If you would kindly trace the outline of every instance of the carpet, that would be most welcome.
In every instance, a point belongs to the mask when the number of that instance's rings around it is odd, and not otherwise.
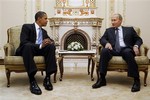
[[[143,87],[143,74],[142,72],[140,73],[141,77],[141,91],[134,93],[131,92],[131,88],[133,83],[132,79],[126,76],[126,72],[122,73],[120,72],[108,72],[108,74],[106,78],[107,80],[107,86],[102,87],[98,89],[92,89],[92,85],[96,82],[96,74],[94,71],[94,76],[95,80],[93,81],[90,80],[90,75],[87,75],[87,69],[85,66],[84,68],[80,67],[64,68],[64,73],[63,80],[59,82],[59,72],[57,76],[57,81],[56,83],[52,83],[54,88],[53,91],[49,91],[45,90],[43,86],[43,82],[44,76],[43,77],[39,71],[36,75],[36,79],[38,83],[38,84],[42,91],[42,95],[36,95],[32,94],[29,90],[29,86],[27,74],[25,73],[16,73],[12,72],[11,74],[10,87],[6,87],[7,83],[4,66],[0,64],[0,100],[149,100],[150,94],[150,77],[148,74],[147,83],[147,87]]]

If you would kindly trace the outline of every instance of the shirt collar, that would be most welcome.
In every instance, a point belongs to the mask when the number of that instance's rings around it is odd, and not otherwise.
[[[122,26],[119,26],[118,29],[121,30],[122,28]]]
[[[38,24],[35,22],[35,27],[37,31],[39,28],[40,28]]]

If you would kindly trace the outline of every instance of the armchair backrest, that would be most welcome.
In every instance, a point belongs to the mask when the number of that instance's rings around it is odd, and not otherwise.
[[[140,37],[141,33],[141,32],[139,27],[133,27],[136,32]]]
[[[8,29],[7,32],[8,38],[7,43],[10,43],[14,48],[14,50],[15,52],[18,47],[20,42],[20,36],[22,25],[18,25],[20,26],[15,26]]]

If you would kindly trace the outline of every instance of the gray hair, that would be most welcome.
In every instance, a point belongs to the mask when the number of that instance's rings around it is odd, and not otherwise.
[[[123,19],[121,14],[117,13],[113,15],[115,15],[120,19],[118,20],[122,20]]]

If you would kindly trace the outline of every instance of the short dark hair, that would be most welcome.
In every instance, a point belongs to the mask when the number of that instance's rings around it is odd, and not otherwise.
[[[42,11],[38,11],[35,15],[35,20],[36,22],[38,18],[42,18],[46,13]]]

